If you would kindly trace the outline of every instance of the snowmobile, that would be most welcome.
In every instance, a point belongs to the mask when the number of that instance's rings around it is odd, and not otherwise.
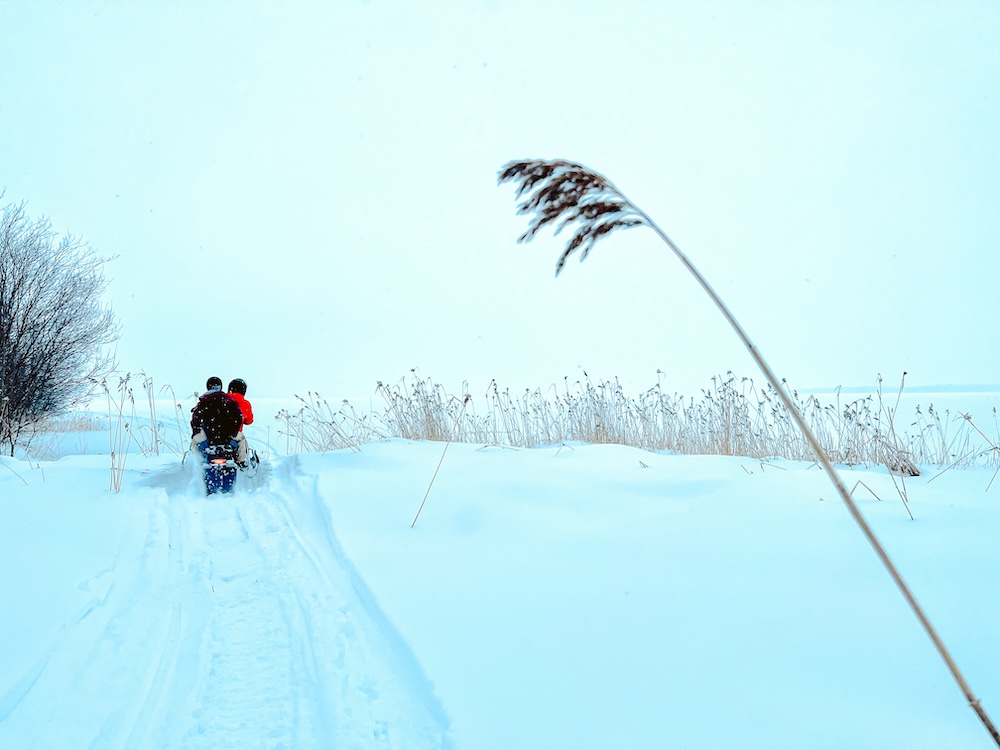
[[[204,448],[205,462],[203,466],[206,489],[208,496],[218,492],[228,493],[233,490],[238,469],[237,458],[237,447],[231,443],[219,445],[209,445]]]
[[[237,461],[238,450],[233,440],[228,444],[206,446],[204,451],[205,461],[203,465],[206,489],[208,496],[217,492],[228,493],[233,491],[238,471],[244,473],[250,478],[256,474],[260,462],[257,452],[251,448],[248,452],[246,461],[241,464]]]

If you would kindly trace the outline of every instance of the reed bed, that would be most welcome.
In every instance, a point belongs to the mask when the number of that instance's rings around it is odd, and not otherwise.
[[[616,444],[683,454],[743,456],[760,460],[779,458],[810,461],[816,457],[770,384],[759,388],[751,379],[729,373],[711,378],[711,384],[694,397],[667,390],[661,372],[657,384],[634,397],[626,393],[617,379],[595,382],[588,378],[515,394],[493,382],[477,399],[463,382],[460,394],[451,394],[442,384],[413,375],[391,386],[378,382],[377,393],[385,403],[381,413],[359,414],[345,401],[339,410],[312,393],[296,412],[279,414],[290,451],[318,451],[359,446],[373,440],[393,438],[457,442],[523,448],[569,443]],[[876,394],[843,402],[838,394],[830,404],[790,389],[788,395],[835,463],[850,466],[882,465],[903,476],[918,476],[920,467],[1000,467],[1000,450],[968,415],[918,406],[910,419],[900,420],[898,394],[892,404],[883,396],[880,385]]]
[[[307,397],[295,396],[300,406],[294,411],[281,409],[274,418],[284,427],[277,432],[285,437],[285,453],[349,449],[359,452],[361,444],[393,436],[387,428],[384,415],[358,413],[345,399],[337,410],[318,393],[309,391]]]

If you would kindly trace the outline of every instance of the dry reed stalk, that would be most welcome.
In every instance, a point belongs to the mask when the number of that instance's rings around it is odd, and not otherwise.
[[[133,394],[130,384],[131,372],[120,377],[117,389],[119,396],[115,399],[105,377],[100,383],[105,392],[108,406],[110,472],[110,488],[116,493],[120,492],[128,451],[134,437],[125,409],[127,402],[132,404],[131,414],[134,422],[135,415]]]
[[[162,394],[166,392],[170,394],[171,401],[174,405],[175,419],[178,435],[178,451],[183,456],[186,444],[186,433],[181,426],[187,424],[181,403],[178,400],[172,386],[168,383],[160,387],[160,393]]]
[[[302,405],[296,413],[292,414],[282,408],[274,418],[285,423],[285,431],[278,433],[286,435],[286,453],[289,449],[288,440],[294,438],[299,450],[325,451],[347,448],[355,452],[360,452],[357,435],[370,436],[369,430],[374,431],[370,424],[357,420],[351,409],[351,414],[346,413],[343,408],[335,412],[328,402],[318,393],[309,391],[306,398],[296,395],[295,397]],[[344,423],[352,423],[353,433],[344,428]]]
[[[414,528],[425,504],[437,475],[440,469],[448,449],[452,441],[450,438],[445,446],[431,479],[427,489],[413,520],[410,527]],[[462,407],[455,424],[456,433],[460,427],[462,418],[466,408],[472,397],[466,394],[463,400]]]
[[[665,232],[645,213],[627,199],[624,194],[605,177],[579,164],[567,161],[521,160],[508,162],[499,172],[498,183],[517,183],[516,197],[528,196],[518,206],[518,215],[532,215],[528,229],[517,241],[526,242],[534,238],[540,230],[559,221],[556,234],[571,223],[578,226],[555,265],[557,277],[571,253],[581,249],[581,260],[585,258],[596,242],[618,229],[647,225],[664,242],[707,294],[730,325],[783,403],[789,414],[809,444],[848,510],[925,630],[970,705],[996,744],[1000,748],[1000,734],[966,680],[940,637],[849,493],[826,452],[808,426],[803,416],[743,327],[707,280]]]
[[[6,468],[25,484],[25,486],[30,486],[28,482],[10,466],[5,463],[2,459],[4,457],[0,456],[0,466],[4,466]]]
[[[151,443],[151,450],[154,455],[159,455],[160,440],[159,435],[159,427],[156,416],[156,411],[153,378],[142,373],[142,384],[147,399],[147,403],[150,415]]]

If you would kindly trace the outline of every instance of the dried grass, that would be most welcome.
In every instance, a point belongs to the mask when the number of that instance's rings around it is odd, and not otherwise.
[[[742,456],[762,460],[778,458],[813,462],[815,456],[770,384],[759,387],[749,378],[729,374],[717,376],[696,397],[668,391],[661,372],[655,385],[635,396],[627,394],[617,379],[594,382],[587,376],[580,380],[514,394],[494,381],[476,398],[464,382],[459,393],[450,393],[445,386],[413,373],[392,386],[378,382],[376,392],[384,402],[381,412],[360,414],[345,401],[338,411],[311,392],[295,413],[280,413],[289,452],[356,448],[366,442],[391,438],[455,442],[525,448],[572,443],[610,443],[681,454]],[[898,431],[898,404],[889,405],[880,393],[841,404],[839,395],[831,403],[789,389],[789,396],[834,462],[847,466],[886,466],[893,474],[919,476],[921,467],[1000,468],[1000,453],[966,415],[916,406],[914,418]]]

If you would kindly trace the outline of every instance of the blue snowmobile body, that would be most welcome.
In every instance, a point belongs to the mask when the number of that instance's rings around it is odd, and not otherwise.
[[[238,469],[237,460],[237,449],[233,443],[229,445],[207,445],[202,451],[206,461],[204,465],[205,482],[207,494],[211,495],[218,492],[228,493],[233,490]]]

